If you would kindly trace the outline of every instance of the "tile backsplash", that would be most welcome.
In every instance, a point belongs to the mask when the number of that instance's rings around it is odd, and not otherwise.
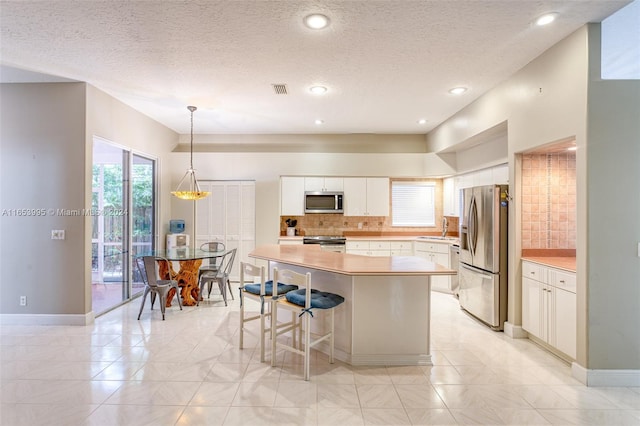
[[[522,249],[575,249],[576,245],[576,168],[575,153],[527,154],[522,156],[522,186],[521,190],[522,204]]]
[[[285,222],[288,218],[297,220],[296,228],[299,235],[319,235],[344,236],[345,232],[350,233],[362,232],[388,234],[436,235],[442,232],[441,221],[437,221],[437,226],[431,227],[392,227],[391,222],[391,217],[379,216],[346,216],[338,214],[311,214],[303,216],[282,216],[280,222],[280,229],[281,235],[285,235],[287,226]],[[458,217],[447,217],[449,222],[448,227],[448,235],[456,236],[458,233]]]

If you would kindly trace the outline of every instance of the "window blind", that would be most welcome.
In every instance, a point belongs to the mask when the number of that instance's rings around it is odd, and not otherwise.
[[[394,181],[392,184],[392,225],[397,226],[414,227],[435,226],[435,183],[431,182],[403,181]]]

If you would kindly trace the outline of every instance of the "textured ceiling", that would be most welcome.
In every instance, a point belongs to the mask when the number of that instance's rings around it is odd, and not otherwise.
[[[560,40],[587,22],[598,22],[629,2],[612,0],[530,1],[526,0],[336,1],[123,1],[50,0],[44,1],[0,1],[0,60],[2,65],[90,83],[180,133],[189,133],[189,105],[199,106],[194,118],[195,133],[425,133],[505,79]],[[301,19],[311,12],[325,13],[332,21],[326,30],[308,30]],[[546,27],[533,27],[533,19],[550,10],[560,13],[556,22]],[[40,81],[9,69],[3,68],[2,81]],[[307,89],[316,83],[330,88],[324,96],[311,95]],[[462,85],[470,89],[460,97],[447,94],[449,88]],[[272,84],[287,84],[288,95],[275,95]],[[417,125],[416,120],[426,118],[426,125]],[[321,126],[314,124],[315,119],[325,120]]]

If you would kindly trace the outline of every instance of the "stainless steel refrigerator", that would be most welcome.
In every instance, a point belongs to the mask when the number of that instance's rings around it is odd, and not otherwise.
[[[462,308],[495,330],[502,330],[507,317],[507,256],[508,208],[507,185],[490,185],[463,189],[463,215],[460,227],[459,286],[459,302]]]

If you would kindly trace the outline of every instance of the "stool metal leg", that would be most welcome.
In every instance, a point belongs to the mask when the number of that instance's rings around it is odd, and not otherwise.
[[[334,362],[334,331],[335,319],[334,315],[335,309],[331,309],[330,318],[331,335],[330,336],[330,363],[333,364]]]
[[[305,331],[304,354],[304,380],[309,382],[310,378],[310,319],[310,315],[308,311],[304,316]]]

